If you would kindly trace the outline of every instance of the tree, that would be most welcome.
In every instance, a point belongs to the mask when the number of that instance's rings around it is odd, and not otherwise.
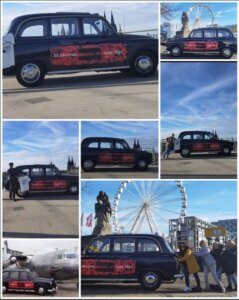
[[[161,17],[162,17],[168,20],[174,17],[174,14],[179,11],[179,7],[173,7],[175,6],[171,4],[173,3],[162,3],[161,1],[160,10]]]

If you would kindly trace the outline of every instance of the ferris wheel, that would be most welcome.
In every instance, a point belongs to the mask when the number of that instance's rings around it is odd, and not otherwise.
[[[203,3],[197,3],[192,6],[189,9],[187,13],[189,20],[189,26],[191,30],[194,29],[202,27],[212,26],[214,23],[214,14],[212,10],[207,4]]]
[[[181,180],[171,181],[134,181],[126,180],[121,182],[119,188],[117,189],[113,203],[112,213],[113,223],[113,231],[116,233],[139,233],[141,232],[161,235],[164,228],[168,229],[169,219],[178,219],[178,226],[184,222],[184,217],[186,216],[187,200],[186,191]]]

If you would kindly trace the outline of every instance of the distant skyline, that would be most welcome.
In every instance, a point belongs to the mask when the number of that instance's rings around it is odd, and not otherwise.
[[[208,130],[206,131],[216,130],[220,138],[237,138],[237,80],[236,63],[224,62],[165,62],[161,64],[161,139],[170,136],[174,132],[176,137],[181,131],[188,130]]]
[[[2,170],[5,171],[9,168],[9,162],[13,162],[15,166],[27,164],[48,164],[51,162],[57,166],[60,169],[66,170],[68,157],[69,155],[73,156],[75,164],[79,165],[78,155],[79,133],[78,122],[52,121],[31,121],[27,122],[21,121],[3,121],[3,166]]]
[[[58,1],[57,6],[55,1],[44,2],[44,6],[40,1],[32,1],[30,2],[8,2],[3,3],[3,9],[2,13],[3,19],[3,26],[2,33],[4,34],[13,19],[21,15],[36,13],[73,12],[81,12],[98,13],[103,16],[105,11],[108,21],[110,21],[111,11],[113,12],[115,23],[119,29],[119,23],[123,31],[129,31],[150,29],[154,29],[158,28],[158,3],[138,2],[137,3],[131,2],[103,2],[105,1],[100,2],[96,1],[91,3],[82,1],[64,1],[66,2]]]
[[[135,140],[139,140],[141,147],[146,148],[153,148],[158,151],[158,122],[154,121],[99,121],[101,122],[93,121],[82,121],[81,126],[81,138],[82,140],[87,137],[112,137],[124,139],[128,142],[129,146],[132,147]]]
[[[223,219],[230,219],[237,218],[237,181],[206,181],[204,180],[200,181],[184,180],[183,184],[186,190],[188,207],[186,212],[187,216],[195,216],[209,222],[211,222]],[[82,182],[83,192],[82,190],[81,210],[84,215],[82,231],[82,235],[90,234],[93,229],[94,223],[92,228],[86,227],[86,217],[91,214],[94,214],[94,206],[99,190],[105,191],[108,195],[112,204],[118,188],[119,188],[121,181],[82,181]],[[132,194],[131,200],[123,193],[120,201],[123,201],[119,206],[119,214],[123,214],[121,209],[124,202],[125,213],[129,213],[132,208],[132,204],[136,204],[136,203]],[[157,181],[149,181],[148,186],[151,191],[155,190],[155,185],[162,185],[163,182],[170,183],[176,187],[175,181],[159,180]],[[178,217],[173,213],[167,212],[157,209],[153,211],[157,219],[161,213],[163,218],[174,218]],[[164,234],[168,234],[168,224],[164,222],[159,223],[161,229]],[[179,211],[180,203],[176,201],[173,209]],[[129,184],[134,185],[134,183],[140,184],[141,180],[132,180]],[[170,202],[167,209],[172,210]],[[130,186],[128,188],[130,191]]]
[[[203,0],[204,5],[208,5],[209,8],[213,11],[214,17],[214,24],[217,24],[223,26],[229,25],[233,25],[237,24],[237,3],[233,2],[204,2]],[[177,10],[170,21],[173,23],[177,23],[181,24],[181,20],[182,12],[188,12],[189,8],[198,2],[184,2],[178,1],[176,2],[170,2],[172,9],[177,9]],[[209,15],[205,16],[200,16],[206,20],[210,20]],[[161,23],[165,21],[166,21],[162,16],[161,21]],[[189,22],[190,20],[190,15],[189,17]],[[192,17],[193,19],[193,15],[192,13]]]

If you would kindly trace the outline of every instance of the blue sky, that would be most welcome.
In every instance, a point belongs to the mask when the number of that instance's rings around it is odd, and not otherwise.
[[[133,145],[134,139],[139,140],[140,144],[143,149],[148,148],[153,148],[158,151],[158,122],[154,121],[143,121],[145,122],[137,121],[120,121],[88,122],[83,121],[81,125],[81,138],[83,139],[87,137],[111,137],[122,138],[126,140],[131,148]]]
[[[236,11],[237,3],[225,3],[215,2],[217,3],[209,2],[204,2],[204,4],[209,6],[213,12],[214,16],[214,24],[217,24],[223,26],[228,25],[232,25],[237,24],[237,13]],[[174,2],[176,3],[171,3],[172,8],[174,9],[178,8],[178,10],[175,14],[172,21],[174,23],[180,23],[181,25],[181,20],[182,12],[188,12],[189,8],[195,4],[197,2]],[[161,22],[165,21],[162,17]],[[190,14],[189,16],[189,22],[190,20]]]
[[[237,91],[236,83],[237,79],[236,72],[236,63],[201,62],[185,63],[161,63],[161,138],[165,138],[173,133],[177,134],[184,130],[216,130],[220,138],[236,138],[237,134],[236,126],[237,98]]]
[[[129,31],[135,30],[156,29],[158,24],[158,3],[153,3],[139,2],[135,3],[99,2],[84,2],[79,1],[75,2],[69,1],[62,2],[58,1],[56,6],[56,1],[41,3],[36,1],[32,2],[21,2],[3,3],[3,33],[5,33],[10,23],[15,17],[25,14],[51,12],[72,12],[83,12],[98,13],[102,15],[106,12],[107,19],[110,20],[111,11],[113,11],[115,22],[118,27],[121,23],[122,30]]]
[[[60,169],[66,169],[68,155],[73,155],[74,160],[77,165],[79,164],[78,159],[78,145],[79,135],[78,122],[59,122],[51,121],[33,122],[5,121],[3,124],[3,171],[7,171],[9,161],[14,162],[15,166],[25,164],[47,164],[51,162],[56,165]]]
[[[237,208],[236,204],[237,196],[237,186],[236,181],[188,181],[184,180],[183,184],[186,190],[188,207],[187,210],[187,216],[195,216],[210,222],[216,221],[220,219],[229,219],[237,217]],[[82,194],[81,209],[84,214],[84,219],[82,231],[83,234],[90,234],[91,229],[85,226],[86,218],[89,214],[94,213],[94,205],[99,191],[102,190],[108,194],[112,205],[117,190],[120,185],[121,181],[83,181],[82,185],[84,188]],[[141,192],[141,181],[131,181],[128,186],[129,193],[122,194],[119,204],[119,216],[122,216],[134,210],[134,205],[138,205],[130,191],[136,194],[138,193],[135,184],[135,182]],[[177,186],[176,185],[175,181],[162,181],[147,181],[147,185],[144,180],[144,182],[150,191],[156,191],[156,186],[160,189],[156,192],[156,196],[163,187],[166,189]],[[163,233],[168,235],[168,224],[159,217],[161,213],[159,208],[154,208],[154,216]],[[174,211],[179,211],[181,202],[177,201],[170,204],[170,201],[166,206],[162,206],[162,208]],[[176,218],[177,216],[173,213],[163,211],[163,217],[166,221],[170,218]],[[168,194],[169,199],[178,199],[179,191],[177,188],[174,192]]]

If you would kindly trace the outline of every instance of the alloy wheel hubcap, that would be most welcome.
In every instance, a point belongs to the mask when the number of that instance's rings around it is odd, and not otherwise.
[[[136,62],[136,66],[137,70],[141,72],[142,73],[146,73],[152,70],[153,64],[153,63],[150,57],[146,56],[141,56],[137,58]]]
[[[223,52],[225,56],[230,56],[231,54],[231,53],[230,49],[225,49]]]
[[[34,64],[30,63],[32,64],[27,64],[23,66],[21,72],[21,76],[24,81],[28,83],[33,83],[37,81],[39,79],[40,75],[40,68],[35,64]]]
[[[178,55],[180,53],[180,49],[176,47],[174,48],[173,48],[172,52],[174,53],[172,54]]]
[[[154,285],[155,284],[157,280],[157,276],[156,275],[152,273],[153,274],[147,274],[145,278],[145,282],[149,285]]]
[[[91,169],[93,166],[93,161],[89,160],[88,160],[84,162],[84,168],[87,169]]]

